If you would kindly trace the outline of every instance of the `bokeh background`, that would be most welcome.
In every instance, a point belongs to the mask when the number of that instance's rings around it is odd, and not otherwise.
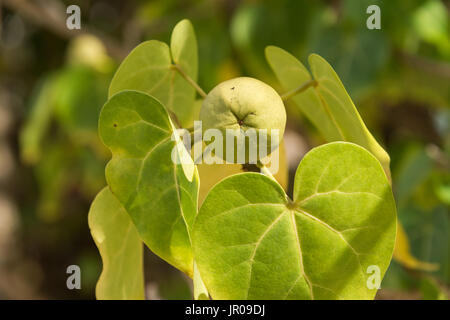
[[[259,1],[213,0],[109,1],[3,0],[0,6],[0,299],[93,299],[96,281],[101,271],[101,260],[87,226],[87,215],[92,199],[105,184],[104,166],[110,155],[97,137],[98,112],[106,100],[109,81],[120,62],[134,46],[147,39],[169,40],[171,30],[180,19],[187,18],[193,22],[199,45],[199,84],[206,92],[223,80],[242,75],[256,77],[281,90],[264,57],[264,46],[277,45],[289,51],[305,62],[309,53],[315,52],[326,58],[339,74],[369,129],[391,155],[393,186],[398,208],[398,215],[408,235],[411,253],[419,260],[438,264],[434,271],[411,269],[393,260],[377,299],[447,299],[449,294],[450,278],[449,246],[450,166],[450,2],[441,0],[323,0],[315,1],[287,0]],[[150,299],[189,299],[191,287],[188,279],[146,250],[145,258],[146,292]],[[289,122],[285,138],[289,171],[292,176],[301,158],[310,148],[324,142],[309,122],[288,103]],[[66,286],[66,267],[73,264],[80,265],[82,273],[82,290],[68,290]],[[72,3],[81,7],[81,31],[70,31],[65,27],[66,9]],[[381,8],[381,30],[368,30],[366,8],[375,3]]]

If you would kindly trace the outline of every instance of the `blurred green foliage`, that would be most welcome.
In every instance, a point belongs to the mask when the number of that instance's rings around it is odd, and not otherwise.
[[[112,39],[126,54],[140,42],[151,39],[168,42],[170,33],[177,21],[187,17],[192,21],[197,34],[199,50],[199,84],[206,92],[223,80],[242,75],[257,77],[281,90],[263,55],[266,45],[279,45],[305,62],[310,53],[316,52],[329,61],[338,73],[370,130],[390,154],[392,161],[393,186],[397,201],[399,217],[411,242],[411,251],[418,259],[439,264],[439,269],[433,273],[408,270],[394,262],[388,271],[378,298],[414,298],[435,299],[447,297],[450,284],[449,244],[450,168],[450,29],[448,2],[439,0],[403,0],[391,1],[367,0],[301,1],[297,0],[239,1],[166,0],[156,1],[86,1],[80,1],[83,29],[96,30],[101,36],[83,41],[78,37],[62,37],[56,32],[38,25],[18,8],[7,5],[1,13],[3,25],[0,58],[0,92],[5,95],[17,122],[7,140],[18,162],[12,182],[2,184],[2,188],[17,205],[21,224],[18,250],[24,255],[12,258],[19,265],[24,264],[20,257],[28,257],[40,270],[42,281],[32,283],[34,296],[61,298],[92,298],[101,263],[87,227],[88,207],[94,196],[105,184],[103,167],[110,156],[97,137],[98,112],[107,98],[108,83],[124,55],[112,50],[104,51],[103,45]],[[157,288],[159,298],[181,298],[189,296],[186,281],[181,288],[175,285],[178,273],[151,256],[146,282]],[[309,147],[323,142],[311,124],[288,104],[287,108],[293,120],[287,128],[300,134]],[[80,264],[83,270],[83,290],[76,292],[65,289],[65,267],[70,264]],[[366,8],[373,3],[381,7],[381,30],[368,30]],[[69,1],[49,1],[63,17]],[[0,284],[0,297],[11,297],[13,293],[3,292]]]

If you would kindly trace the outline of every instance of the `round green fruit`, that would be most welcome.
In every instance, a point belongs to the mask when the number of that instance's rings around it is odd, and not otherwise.
[[[220,83],[208,94],[203,103],[200,112],[200,117],[204,134],[210,129],[219,129],[223,136],[223,151],[215,150],[215,154],[229,162],[240,163],[239,155],[245,154],[245,162],[254,163],[264,157],[260,155],[271,154],[278,146],[282,139],[286,123],[286,111],[282,100],[278,93],[270,86],[259,80],[247,77],[240,77]],[[227,145],[233,146],[234,142],[234,157],[227,153]],[[257,150],[255,159],[253,150]]]

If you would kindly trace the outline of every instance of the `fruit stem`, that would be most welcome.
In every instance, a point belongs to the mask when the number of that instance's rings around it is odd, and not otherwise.
[[[282,100],[285,101],[302,92],[306,90],[312,86],[314,86],[314,87],[318,85],[318,82],[315,80],[309,80],[298,87],[281,95]]]
[[[277,181],[272,174],[268,168],[263,164],[262,164],[259,160],[257,165],[260,169],[261,173],[267,176],[278,183]]]
[[[182,128],[182,126],[178,118],[174,112],[170,110],[168,110],[170,116],[173,121],[174,121],[177,128]]]
[[[202,98],[206,98],[207,94],[203,90],[190,76],[185,73],[179,65],[175,64],[173,64],[172,67],[179,72],[182,77],[193,87],[195,88],[198,93]]]

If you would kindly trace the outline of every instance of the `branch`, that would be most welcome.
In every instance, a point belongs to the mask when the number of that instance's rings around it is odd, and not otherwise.
[[[299,93],[303,92],[312,86],[317,86],[318,84],[316,80],[309,80],[298,87],[281,95],[282,100],[285,101],[291,98]]]
[[[82,34],[90,34],[95,36],[102,41],[110,55],[118,60],[122,60],[128,53],[113,39],[93,31],[87,30],[89,28],[83,27],[84,30],[70,30],[66,27],[64,14],[57,17],[51,14],[50,14],[48,10],[37,4],[33,1],[21,0],[3,0],[4,5],[25,18],[42,27],[62,38],[69,39]]]
[[[202,98],[206,98],[207,95],[199,85],[190,77],[185,73],[179,65],[175,64],[173,64],[172,67],[179,72],[182,77],[187,81],[188,81],[191,86],[194,87],[199,94]]]
[[[396,53],[399,58],[405,63],[417,69],[419,69],[425,72],[437,75],[444,78],[450,79],[450,64],[445,62],[441,62],[411,54],[405,52],[397,51]]]

